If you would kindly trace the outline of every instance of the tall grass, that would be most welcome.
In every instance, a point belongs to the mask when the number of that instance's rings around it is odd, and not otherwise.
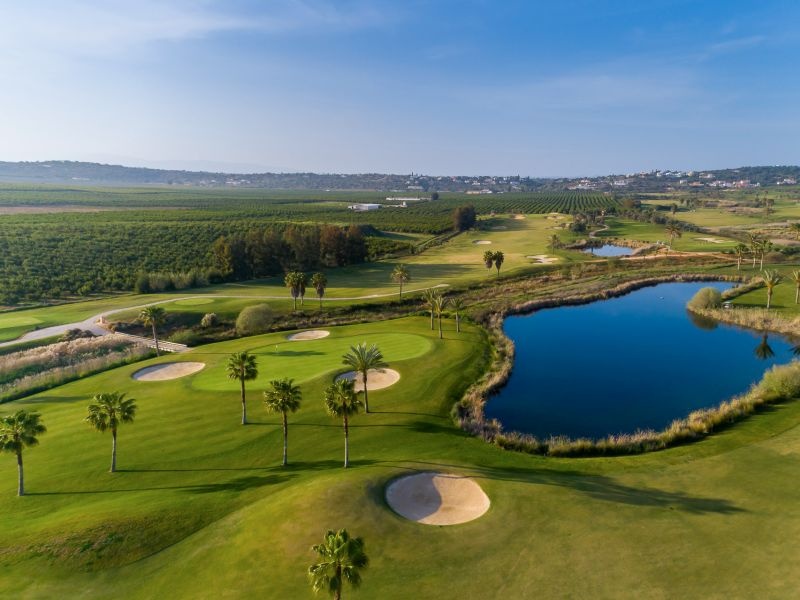
[[[0,402],[5,402],[54,387],[75,379],[99,372],[110,368],[137,361],[152,355],[152,351],[145,346],[120,336],[111,335],[97,338],[83,338],[20,351],[0,357]]]

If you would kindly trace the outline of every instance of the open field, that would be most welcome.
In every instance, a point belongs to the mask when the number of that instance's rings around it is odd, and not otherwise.
[[[166,382],[138,383],[129,376],[143,365],[120,368],[0,408],[3,413],[19,408],[40,409],[49,428],[40,446],[25,453],[29,497],[14,498],[15,466],[9,456],[0,461],[0,512],[0,589],[19,598],[82,597],[227,597],[312,598],[304,571],[313,559],[310,548],[327,528],[345,527],[364,538],[371,563],[357,598],[406,598],[412,581],[416,598],[481,598],[589,596],[708,597],[709,576],[719,597],[789,598],[797,588],[800,523],[798,469],[800,465],[800,403],[785,404],[697,444],[629,458],[568,460],[544,459],[498,450],[457,430],[446,415],[456,393],[477,374],[485,347],[481,333],[470,327],[457,337],[448,321],[444,342],[432,335],[424,318],[332,329],[325,356],[343,352],[351,340],[375,340],[402,331],[412,355],[419,338],[430,350],[407,360],[387,358],[404,376],[397,385],[370,395],[375,414],[354,417],[351,432],[352,469],[341,469],[342,425],[322,412],[321,392],[336,371],[310,373],[299,355],[296,373],[290,362],[280,364],[281,374],[303,378],[304,407],[290,418],[289,468],[281,469],[279,418],[265,414],[255,391],[249,397],[250,426],[240,427],[237,392],[204,390],[195,383],[202,374]],[[474,476],[492,501],[487,515],[463,525],[438,528],[406,521],[386,506],[384,484],[401,474],[432,469]],[[139,400],[138,421],[120,429],[120,473],[106,473],[110,441],[81,422],[89,396],[100,390],[125,390]],[[208,373],[232,351],[281,344],[285,336],[276,334],[216,345],[182,355],[183,360],[208,362]],[[270,357],[263,355],[260,362],[268,374]]]
[[[624,219],[607,219],[609,229],[598,233],[598,238],[602,239],[615,237],[651,243],[661,242],[669,244],[669,237],[664,230],[664,226]],[[715,252],[733,248],[739,242],[714,234],[713,238],[720,240],[719,244],[700,238],[709,238],[708,234],[688,231],[684,231],[682,237],[675,238],[673,248],[678,251],[693,252]]]

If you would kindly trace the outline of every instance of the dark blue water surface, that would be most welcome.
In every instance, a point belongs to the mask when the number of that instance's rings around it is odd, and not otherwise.
[[[607,244],[599,247],[585,249],[584,252],[592,254],[599,257],[606,257],[627,256],[632,254],[634,250],[632,248]]]
[[[765,339],[775,356],[763,359],[757,357],[757,347],[765,354],[763,335],[723,324],[696,322],[685,309],[686,302],[701,288],[711,285],[723,290],[724,285],[704,283],[671,283],[643,289],[619,298],[578,306],[543,310],[530,315],[507,317],[504,331],[516,344],[516,360],[508,385],[486,403],[486,416],[499,419],[506,430],[514,430],[542,437],[561,434],[573,437],[597,437],[649,428],[662,429],[674,419],[684,417],[694,409],[713,406],[748,389],[773,364],[785,363],[792,359],[791,345],[777,334]]]

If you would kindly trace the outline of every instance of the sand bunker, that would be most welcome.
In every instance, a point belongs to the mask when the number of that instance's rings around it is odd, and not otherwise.
[[[719,239],[720,238],[706,237],[699,237],[694,239],[697,239],[695,240],[703,241],[711,243],[718,244],[724,243],[725,240]]]
[[[206,366],[205,363],[197,362],[176,362],[174,363],[166,363],[144,368],[134,373],[132,376],[136,381],[162,381],[171,380],[187,376],[198,372]]]
[[[526,258],[534,260],[538,263],[543,264],[549,264],[557,262],[559,260],[557,257],[553,257],[548,255],[527,255]]]
[[[429,472],[424,472],[395,479],[388,486],[385,494],[387,502],[396,513],[410,520],[429,525],[452,525],[471,521],[483,515],[490,508],[490,500],[478,484],[469,478],[452,474]]]
[[[314,340],[324,338],[330,335],[330,332],[325,330],[310,330],[288,335],[287,338],[290,341],[301,341]]]
[[[492,243],[491,241],[485,240],[477,240],[473,241],[473,244],[480,245],[488,245]]]
[[[526,217],[523,215],[515,215],[514,218],[516,220],[524,220]]]
[[[400,379],[400,375],[397,371],[390,369],[384,369],[381,371],[372,369],[367,372],[367,381],[368,391],[377,390],[386,388],[397,383]],[[363,387],[361,375],[355,371],[351,371],[338,376],[337,379],[343,378],[352,380],[355,379],[355,390],[358,392],[363,391]]]

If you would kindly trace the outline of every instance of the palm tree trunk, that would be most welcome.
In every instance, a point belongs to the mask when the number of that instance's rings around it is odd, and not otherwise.
[[[24,482],[23,461],[22,454],[21,450],[17,450],[18,479],[18,496],[24,496]]]
[[[112,454],[110,472],[113,473],[116,471],[117,441],[117,433],[116,429],[112,429]]]
[[[297,306],[297,297],[293,295],[293,310],[295,310],[296,312]]]
[[[434,330],[434,311],[432,307],[430,311],[431,323],[431,330]]]
[[[341,600],[341,592],[343,584],[342,583],[342,570],[341,565],[337,565],[336,574],[337,587],[334,591],[334,600]]]
[[[796,293],[795,302],[797,305],[800,301],[800,285],[799,283],[796,287]]]
[[[322,295],[319,295],[319,308],[321,311],[322,307]]]
[[[243,377],[240,381],[241,381],[241,392],[242,414],[242,420],[241,425],[247,425],[246,407],[245,386],[245,382]]]
[[[767,297],[767,303],[766,308],[769,309],[771,304],[772,292],[771,290],[768,290]]]
[[[287,455],[288,441],[288,431],[287,416],[285,410],[282,414],[283,418],[283,460],[282,465],[287,467],[288,461]]]
[[[345,453],[344,468],[348,468],[349,464],[349,446],[348,444],[349,440],[349,436],[348,419],[346,413],[343,418],[344,420],[344,425],[345,447]]]
[[[764,254],[762,253],[760,257],[760,269],[763,270],[764,258]]]
[[[456,317],[457,333],[460,333],[460,317],[459,313],[456,313]]]
[[[741,257],[737,257],[737,270],[738,272],[741,268]]]
[[[403,286],[402,282],[400,282],[399,287],[399,299],[402,300],[402,294]]]
[[[156,323],[153,323],[152,326],[153,337],[154,339],[157,356],[160,356],[159,344],[158,339],[156,327]]]
[[[368,396],[367,383],[368,375],[368,371],[364,371],[362,374],[362,379],[364,390],[365,408],[365,412],[369,414]]]
[[[440,312],[438,315],[438,325],[439,335],[439,339],[442,339],[442,316]]]

